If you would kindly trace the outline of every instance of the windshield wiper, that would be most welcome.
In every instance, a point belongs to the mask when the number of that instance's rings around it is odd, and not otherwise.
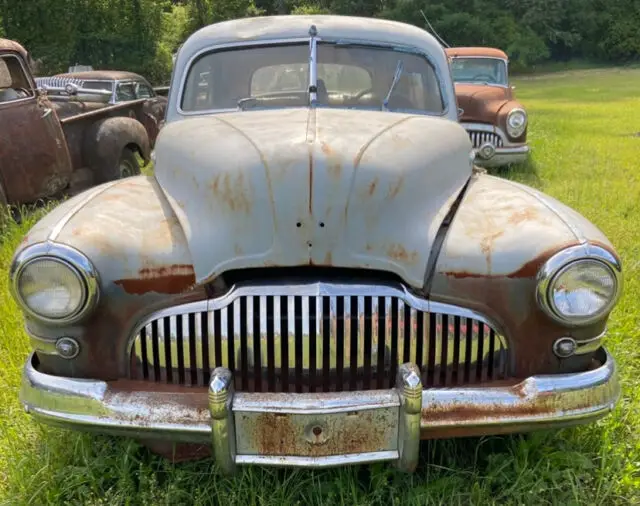
[[[389,110],[388,105],[391,96],[396,86],[399,81],[403,71],[404,65],[403,60],[399,59],[397,63],[396,69],[394,75],[394,77],[387,94],[384,99],[382,105],[382,109],[387,111]]]

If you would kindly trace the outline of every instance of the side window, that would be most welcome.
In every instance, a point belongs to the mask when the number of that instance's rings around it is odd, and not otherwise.
[[[117,87],[116,93],[116,97],[117,101],[130,101],[136,99],[135,88],[135,83],[119,83]]]
[[[34,92],[31,87],[28,78],[18,57],[11,55],[0,56],[0,103],[5,102],[9,102],[34,96]]]
[[[154,97],[154,93],[152,89],[150,87],[143,83],[137,83],[136,95],[138,99],[147,98],[152,98]]]

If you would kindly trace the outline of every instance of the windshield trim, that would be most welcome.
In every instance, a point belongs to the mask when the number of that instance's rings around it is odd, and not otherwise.
[[[456,56],[448,56],[451,61],[459,59],[476,59],[495,60],[502,61],[505,66],[505,72],[507,83],[505,84],[496,83],[492,83],[477,81],[457,81],[454,76],[452,68],[451,71],[451,76],[454,83],[463,84],[479,84],[503,88],[509,88],[509,63],[507,59],[502,58],[494,56],[485,56],[475,55],[471,56],[461,55]]]
[[[351,39],[343,37],[322,37],[319,32],[316,36],[317,42],[321,44],[334,44],[338,46],[346,46],[350,45],[394,50],[400,52],[419,55],[425,59],[433,69],[438,85],[443,106],[442,111],[437,113],[420,110],[399,110],[387,111],[392,113],[396,112],[405,114],[409,113],[418,115],[438,117],[445,117],[449,114],[450,102],[447,91],[446,80],[449,74],[443,74],[443,69],[436,62],[432,56],[415,46],[410,46],[363,39]],[[182,103],[189,73],[196,60],[205,54],[236,48],[259,47],[266,47],[293,44],[310,44],[311,36],[268,40],[233,42],[213,45],[202,49],[193,54],[185,64],[178,89],[175,108],[178,114],[185,117],[200,116],[238,111],[238,108],[222,108],[193,111],[185,111],[182,107]],[[324,107],[318,104],[311,104],[307,106],[288,106],[278,107],[278,109],[307,107]],[[349,109],[360,110],[371,110],[371,107],[352,107]],[[273,108],[252,108],[252,111],[259,110],[269,110]]]

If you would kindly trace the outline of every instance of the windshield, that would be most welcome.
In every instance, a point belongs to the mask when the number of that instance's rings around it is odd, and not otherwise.
[[[507,79],[507,69],[505,61],[497,58],[475,58],[454,57],[451,62],[453,78],[455,82],[475,82],[502,85],[506,86],[508,84]]]
[[[246,47],[208,53],[197,59],[189,70],[181,103],[182,111],[191,112],[241,108],[303,106],[309,105],[309,43]],[[381,109],[390,90],[388,110],[412,110],[442,115],[444,108],[440,87],[434,70],[428,61],[420,55],[371,46],[340,45],[319,42],[317,48],[317,105],[333,107],[355,107]],[[402,70],[394,85],[394,76],[399,66]]]

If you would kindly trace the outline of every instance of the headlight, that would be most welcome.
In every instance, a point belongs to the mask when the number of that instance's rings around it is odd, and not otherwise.
[[[586,325],[594,322],[605,316],[613,307],[617,301],[621,290],[622,278],[619,264],[607,250],[589,245],[590,251],[595,251],[596,255],[585,256],[583,246],[561,252],[549,260],[540,272],[538,283],[538,301],[543,310],[553,318],[563,324],[578,325]]]
[[[507,117],[507,133],[510,137],[515,138],[520,137],[524,132],[526,128],[527,124],[527,116],[526,112],[522,109],[514,109],[510,111]]]
[[[97,300],[98,291],[97,274],[88,260],[76,250],[59,245],[48,245],[38,244],[26,249],[15,259],[11,273],[14,296],[25,312],[34,318],[53,324],[69,324],[77,321],[88,313]]]

